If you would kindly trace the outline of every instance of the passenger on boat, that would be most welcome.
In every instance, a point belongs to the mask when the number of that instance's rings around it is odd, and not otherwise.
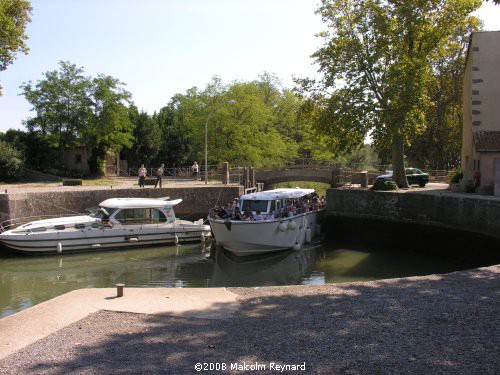
[[[232,220],[236,220],[238,221],[242,220],[241,212],[240,211],[239,207],[237,207],[234,209],[234,213],[232,219]]]
[[[261,211],[257,210],[256,213],[255,217],[254,218],[255,221],[261,221],[265,219],[263,215],[262,216]]]
[[[247,208],[244,212],[242,219],[243,220],[251,220],[253,219],[253,215],[252,211],[251,211],[248,209]]]

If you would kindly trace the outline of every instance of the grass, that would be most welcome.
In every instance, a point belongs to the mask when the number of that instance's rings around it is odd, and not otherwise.
[[[82,179],[83,186],[98,186],[115,185],[115,186],[120,184],[120,181],[111,179],[93,179],[85,180],[87,179]]]

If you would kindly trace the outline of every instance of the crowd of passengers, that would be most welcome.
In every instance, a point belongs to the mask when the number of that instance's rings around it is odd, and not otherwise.
[[[266,214],[262,213],[258,210],[254,213],[248,209],[242,212],[239,206],[239,202],[237,197],[233,202],[229,202],[223,207],[215,207],[212,211],[212,216],[216,218],[231,220],[252,221],[273,220],[285,217],[289,217],[308,212],[321,209],[327,204],[324,196],[320,197],[316,195],[313,195],[309,197],[303,197],[299,199],[288,199],[283,201],[283,207],[279,210]]]

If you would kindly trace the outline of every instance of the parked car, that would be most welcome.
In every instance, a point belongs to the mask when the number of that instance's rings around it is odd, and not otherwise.
[[[424,172],[417,168],[406,168],[405,170],[407,179],[409,184],[412,185],[416,184],[420,186],[420,187],[424,187],[429,181],[429,174]],[[388,173],[379,176],[375,179],[380,180],[392,180],[393,175],[393,171],[385,171]]]

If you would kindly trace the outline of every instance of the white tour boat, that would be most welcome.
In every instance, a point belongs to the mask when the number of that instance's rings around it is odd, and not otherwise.
[[[73,252],[77,251],[139,247],[148,245],[171,244],[192,241],[203,241],[211,236],[210,226],[203,224],[203,218],[195,222],[177,219],[172,207],[180,203],[183,199],[171,200],[164,198],[111,198],[100,203],[97,211],[89,215],[72,216],[32,221],[11,229],[0,226],[0,242],[12,250],[30,253],[50,253]]]
[[[208,218],[217,244],[238,256],[254,255],[293,248],[298,249],[305,243],[309,242],[317,234],[320,217],[324,211],[323,206],[313,189],[284,188],[247,194],[241,196],[236,207],[212,210]]]

